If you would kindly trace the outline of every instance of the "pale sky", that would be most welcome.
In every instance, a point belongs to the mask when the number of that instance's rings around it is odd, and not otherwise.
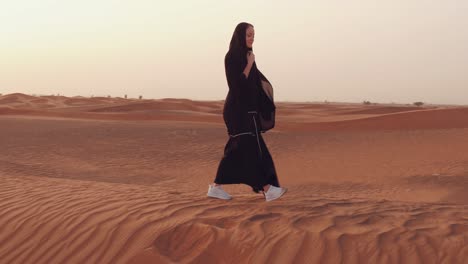
[[[17,92],[42,95],[57,94],[69,96],[122,96],[152,98],[186,98],[198,100],[220,100],[225,98],[228,90],[224,73],[224,57],[235,26],[244,21],[253,24],[256,32],[254,47],[257,65],[273,84],[276,101],[322,101],[361,102],[365,100],[384,103],[411,103],[417,101],[439,104],[468,104],[468,1],[464,0],[345,0],[274,1],[260,0],[238,1],[202,0],[184,1],[143,0],[0,0],[0,93],[5,94]]]

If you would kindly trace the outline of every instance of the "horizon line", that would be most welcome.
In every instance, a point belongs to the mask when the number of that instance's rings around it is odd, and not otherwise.
[[[135,97],[125,97],[106,95],[91,95],[87,96],[79,95],[70,96],[59,94],[61,93],[53,94],[29,94],[18,92],[14,93],[4,94],[0,93],[0,97],[6,96],[17,95],[21,95],[37,97],[54,96],[60,97],[59,96],[71,98],[75,97],[88,98],[107,98],[111,99],[114,98],[132,100],[130,99],[141,100],[163,100],[167,99],[174,100],[186,100],[208,102],[222,102],[226,99],[198,99],[186,98],[174,97],[152,98],[146,98],[141,95],[141,98]],[[415,106],[415,103],[424,103],[421,105],[444,106],[464,106],[468,107],[468,104],[447,104],[435,103],[420,101],[416,101],[412,103],[386,102],[373,102],[368,100],[364,100],[360,102],[352,101],[341,101],[319,100],[304,101],[288,100],[279,100],[274,103],[306,103],[329,104],[355,104],[378,105],[404,105],[406,106],[411,105]]]

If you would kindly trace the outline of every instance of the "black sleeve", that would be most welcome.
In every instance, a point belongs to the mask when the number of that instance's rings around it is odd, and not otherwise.
[[[226,75],[231,94],[236,98],[236,100],[239,104],[239,109],[244,112],[255,111],[256,109],[256,102],[257,96],[255,87],[252,87],[252,80],[251,75],[254,74],[255,68],[256,67],[252,67],[248,79],[243,72],[246,66],[246,62],[235,56],[231,56],[228,54],[225,59],[225,67]]]
[[[247,79],[243,72],[245,68],[245,65],[243,66],[240,59],[234,57],[228,54],[225,59],[225,69],[227,81],[230,89],[233,94],[238,98],[243,94],[245,94],[245,90],[247,89],[248,84]]]

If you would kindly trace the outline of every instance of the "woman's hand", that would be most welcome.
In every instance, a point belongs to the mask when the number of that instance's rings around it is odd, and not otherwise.
[[[253,65],[253,64],[255,60],[255,56],[253,52],[251,51],[250,50],[247,54],[247,61],[249,65]]]

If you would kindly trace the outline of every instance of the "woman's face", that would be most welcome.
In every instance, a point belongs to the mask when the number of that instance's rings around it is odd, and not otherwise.
[[[246,31],[246,45],[248,48],[252,48],[253,42],[254,42],[254,38],[255,34],[254,29],[253,27],[249,26]]]

